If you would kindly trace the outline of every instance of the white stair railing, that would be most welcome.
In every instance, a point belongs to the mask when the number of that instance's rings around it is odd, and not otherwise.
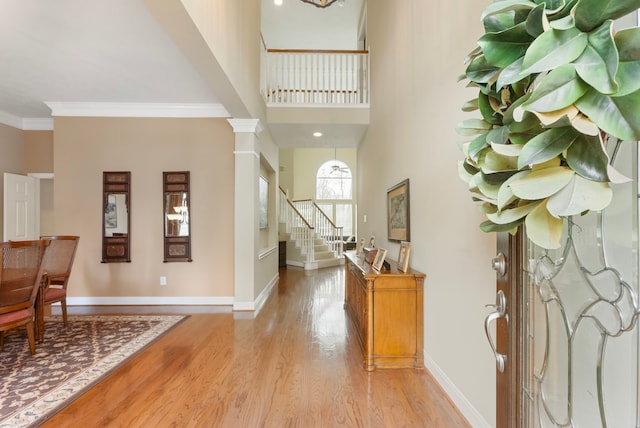
[[[279,208],[280,218],[280,222],[286,225],[286,232],[300,249],[302,255],[306,256],[306,263],[315,263],[315,246],[314,248],[315,232],[314,227],[308,223],[291,202],[282,188],[280,188]]]
[[[305,50],[285,50],[267,49],[263,44],[262,48],[261,83],[261,92],[265,101],[269,105],[332,105],[369,106],[369,56],[367,51]]]
[[[334,254],[337,257],[342,257],[343,253],[343,227],[336,226],[333,222],[317,204],[312,200],[299,200],[293,202],[293,205],[306,221],[314,227],[317,236],[319,236]]]

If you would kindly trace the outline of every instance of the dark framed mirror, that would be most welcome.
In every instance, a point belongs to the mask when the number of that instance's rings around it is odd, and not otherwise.
[[[164,262],[191,262],[191,211],[189,185],[190,185],[190,174],[187,170],[180,172],[163,172],[163,211],[164,233]]]
[[[130,262],[130,232],[131,227],[130,216],[131,194],[130,190],[131,182],[131,174],[128,170],[123,172],[103,172],[103,207],[102,230],[102,263],[123,262]]]

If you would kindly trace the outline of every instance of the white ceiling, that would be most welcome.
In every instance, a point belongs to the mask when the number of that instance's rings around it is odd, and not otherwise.
[[[52,113],[44,102],[185,103],[218,103],[216,96],[211,92],[194,69],[143,5],[142,0],[0,0],[0,55],[0,112],[20,118],[48,118]]]
[[[46,103],[138,103],[219,105],[219,100],[148,11],[141,0],[0,0],[0,122],[26,122],[51,117],[51,111]],[[336,4],[324,10],[295,0],[284,0],[283,6],[277,7],[269,0],[262,0],[263,32],[267,45],[274,48],[355,49],[357,25],[363,0],[347,0],[342,8]],[[279,132],[285,146],[296,144],[279,125]],[[359,138],[349,129],[350,139]],[[299,124],[294,132],[301,133]],[[288,46],[287,39],[296,43]]]

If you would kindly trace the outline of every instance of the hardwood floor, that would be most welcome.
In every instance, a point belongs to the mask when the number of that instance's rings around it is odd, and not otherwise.
[[[343,308],[343,267],[323,269],[309,273],[292,268],[281,270],[278,287],[255,318],[247,313],[195,313],[45,423],[43,427],[294,427],[469,427],[427,370],[408,369],[367,372],[362,368],[362,357]],[[128,306],[125,311],[140,313]]]

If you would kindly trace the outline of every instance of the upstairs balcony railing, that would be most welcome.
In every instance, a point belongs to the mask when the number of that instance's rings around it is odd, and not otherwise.
[[[369,56],[367,51],[311,50],[286,50],[266,49],[263,45],[261,73],[261,92],[268,105],[324,105],[369,106]]]

